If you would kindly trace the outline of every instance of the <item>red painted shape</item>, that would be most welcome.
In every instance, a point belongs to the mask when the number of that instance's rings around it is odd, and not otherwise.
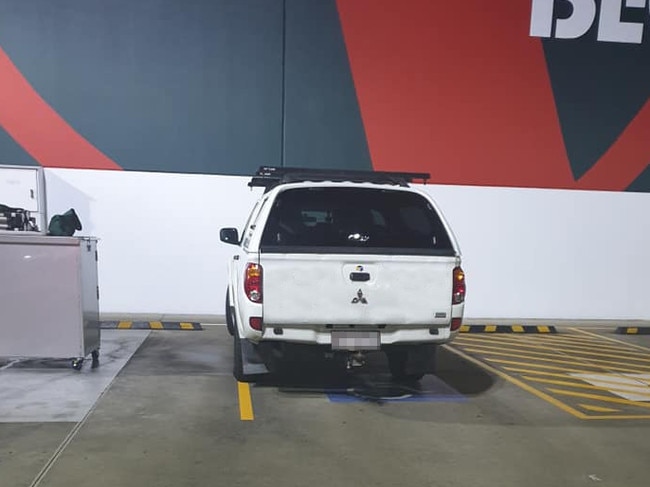
[[[434,182],[453,184],[585,189],[623,189],[632,182],[639,165],[626,157],[633,155],[650,160],[650,137],[639,138],[638,131],[650,132],[650,123],[641,116],[633,133],[622,135],[615,148],[578,183],[574,180],[565,148],[541,42],[529,36],[531,1],[490,2],[483,0],[466,0],[454,2],[433,2],[429,0],[338,0],[338,8],[373,165],[377,170],[414,170],[431,172]],[[618,178],[609,179],[618,170]]]
[[[0,124],[26,152],[42,165],[46,167],[56,167],[98,169],[122,169],[119,165],[102,153],[78,133],[51,107],[46,103],[23,76],[4,51],[0,47]]]

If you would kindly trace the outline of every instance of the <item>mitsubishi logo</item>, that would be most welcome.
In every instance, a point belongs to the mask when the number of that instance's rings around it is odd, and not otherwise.
[[[368,304],[368,302],[364,296],[362,291],[360,288],[357,292],[357,296],[353,298],[354,299],[350,302],[353,304],[357,304],[359,303],[364,304]]]

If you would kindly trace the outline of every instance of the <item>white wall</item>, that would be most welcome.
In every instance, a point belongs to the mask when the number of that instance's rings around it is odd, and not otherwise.
[[[429,185],[425,189],[432,193],[451,223],[462,248],[468,281],[467,318],[618,319],[650,319],[650,277],[650,194],[497,188]],[[101,308],[103,314],[195,315],[200,316],[222,316],[227,265],[233,248],[219,242],[218,229],[227,225],[241,227],[260,190],[246,187],[248,178],[237,177],[59,169],[47,169],[46,176],[49,217],[75,207],[85,228],[79,234],[99,236]]]
[[[59,169],[48,169],[45,174],[48,205],[48,220],[53,215],[74,207],[83,225],[83,230],[77,234],[98,236],[99,264],[100,309],[103,314],[199,315],[223,315],[227,263],[233,248],[219,241],[219,228],[223,226],[241,226],[261,190],[246,187],[247,178],[199,175]]]
[[[448,187],[436,186],[427,188],[442,207],[452,226],[461,246],[468,283],[466,315],[470,317],[578,319],[650,319],[650,194],[636,193],[470,187]]]

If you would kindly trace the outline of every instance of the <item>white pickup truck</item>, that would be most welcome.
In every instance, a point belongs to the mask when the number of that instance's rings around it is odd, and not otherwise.
[[[234,338],[234,377],[240,381],[249,381],[270,370],[265,356],[283,357],[296,347],[323,352],[323,356],[343,358],[348,368],[363,364],[367,352],[382,351],[386,353],[393,378],[418,380],[428,372],[435,346],[451,341],[457,334],[462,321],[466,288],[459,247],[449,225],[431,196],[411,186],[415,179],[429,179],[429,174],[261,167],[248,184],[252,187],[265,187],[264,193],[256,204],[240,234],[236,228],[221,228],[220,240],[237,247],[230,262],[225,311],[228,330]]]

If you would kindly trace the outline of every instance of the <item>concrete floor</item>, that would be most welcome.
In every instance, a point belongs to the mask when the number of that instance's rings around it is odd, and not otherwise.
[[[370,401],[351,396],[347,402],[321,392],[323,388],[343,389],[364,383],[363,397],[371,396],[373,388],[380,388],[379,397],[388,395],[384,357],[375,357],[353,381],[336,378],[326,367],[305,368],[300,376],[279,378],[249,387],[255,420],[241,421],[239,386],[231,375],[232,341],[223,326],[205,327],[204,331],[152,331],[143,340],[134,329],[103,334],[103,339],[135,344],[136,352],[113,358],[124,362],[115,378],[108,383],[81,419],[58,421],[43,411],[43,420],[12,418],[12,411],[3,411],[0,426],[0,486],[5,487],[66,487],[84,485],[119,487],[228,485],[233,486],[424,486],[565,487],[595,485],[630,487],[646,487],[650,479],[650,420],[584,421],[449,350],[441,349],[437,374],[421,381],[425,394],[410,396],[420,400]],[[92,372],[84,369],[81,374],[61,368],[54,371],[39,363],[36,371],[25,368],[0,370],[3,381],[11,371],[13,381],[20,381],[20,373],[64,375],[70,383],[88,380]],[[647,348],[650,359],[650,336],[623,337],[619,339]]]

